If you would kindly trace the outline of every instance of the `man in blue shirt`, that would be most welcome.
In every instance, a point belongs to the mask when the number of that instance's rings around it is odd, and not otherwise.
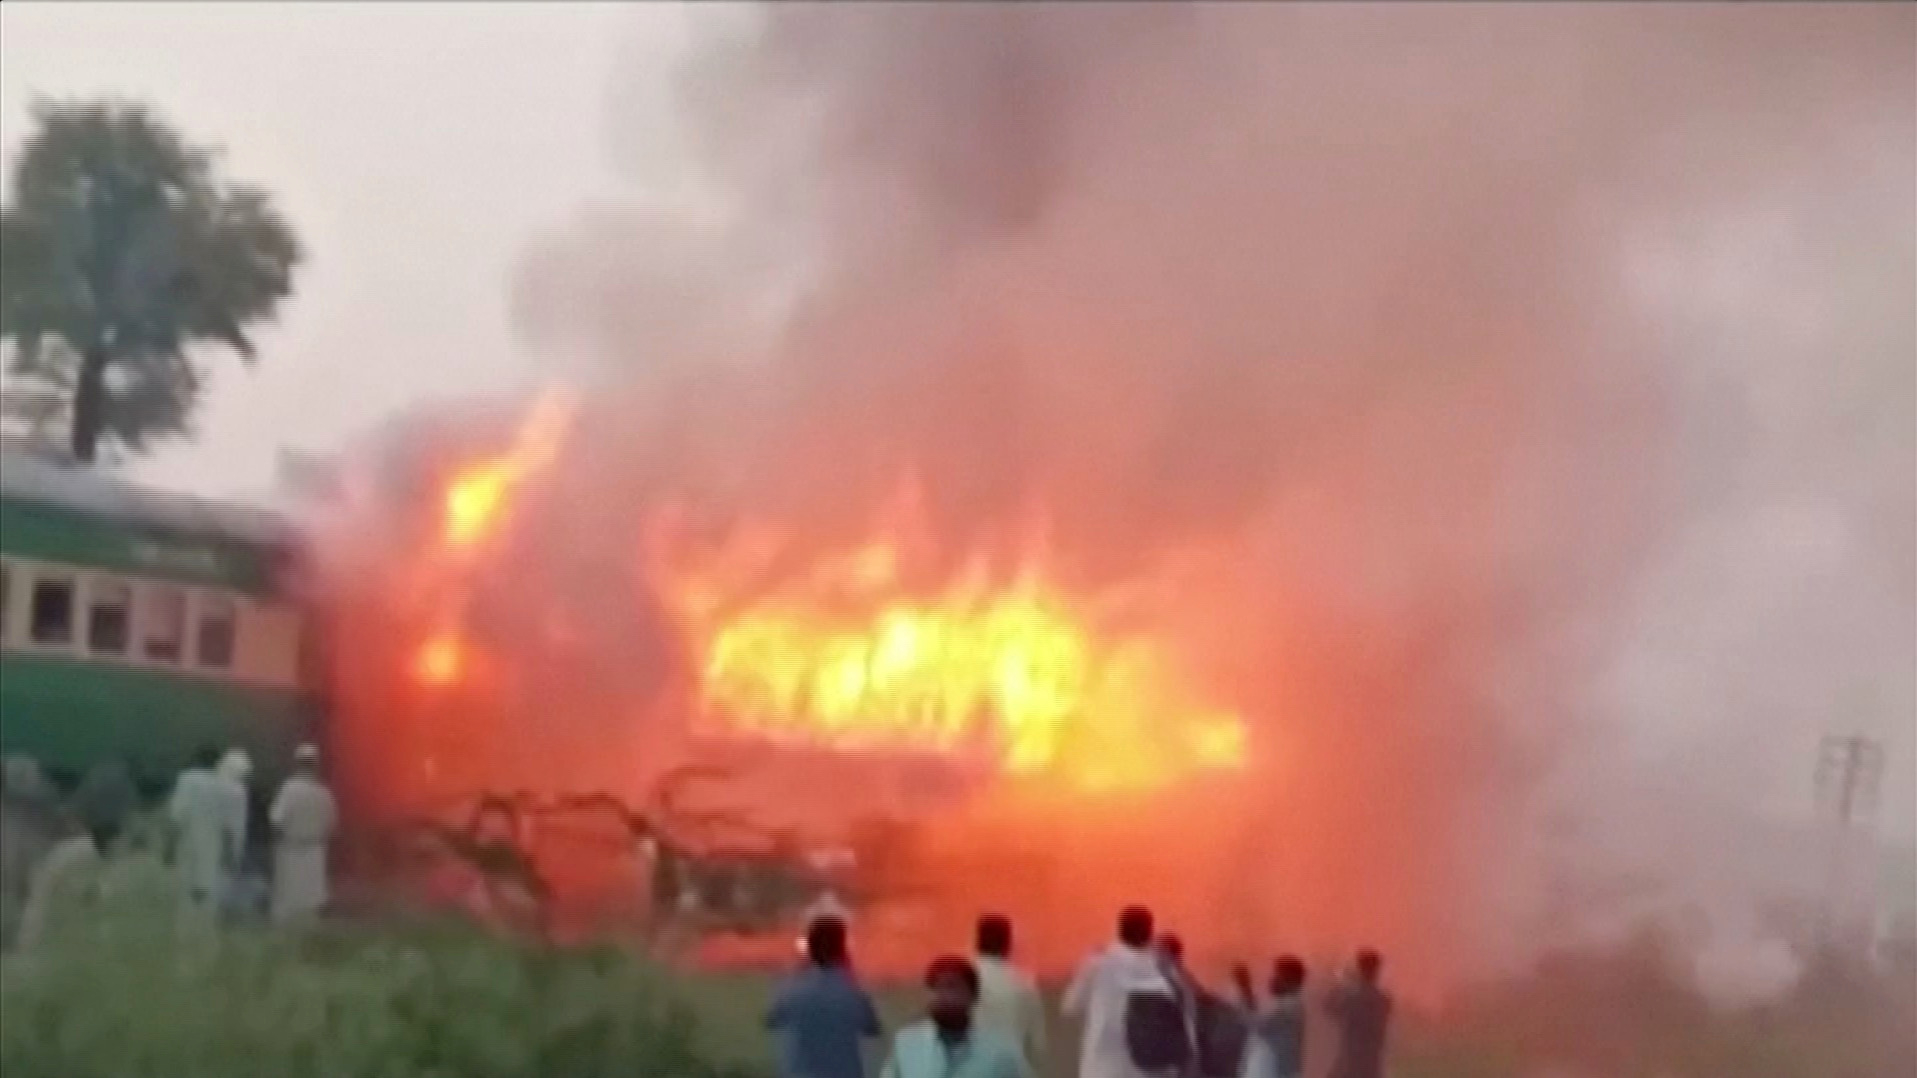
[[[863,1041],[880,1037],[881,1027],[871,998],[859,985],[850,970],[846,926],[840,918],[822,917],[812,923],[806,937],[807,962],[780,989],[764,1021],[778,1039],[778,1078],[864,1078]]]

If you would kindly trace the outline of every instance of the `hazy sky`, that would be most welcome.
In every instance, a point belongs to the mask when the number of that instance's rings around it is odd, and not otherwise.
[[[280,324],[262,333],[263,361],[254,373],[222,362],[197,444],[168,449],[146,469],[159,482],[217,493],[260,489],[271,481],[276,444],[323,451],[397,406],[434,392],[510,385],[528,370],[508,328],[505,276],[530,235],[557,224],[611,178],[601,126],[616,50],[673,45],[680,10],[669,5],[501,4],[9,4],[0,9],[0,140],[9,158],[27,132],[27,107],[36,95],[126,94],[151,102],[195,140],[225,148],[227,175],[270,187],[306,242],[310,256]]]

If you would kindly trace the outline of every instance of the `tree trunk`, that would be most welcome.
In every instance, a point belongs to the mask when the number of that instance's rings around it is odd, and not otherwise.
[[[75,387],[71,416],[71,452],[78,462],[92,464],[96,459],[99,439],[104,430],[106,385],[104,376],[110,359],[104,350],[96,347],[83,353]]]

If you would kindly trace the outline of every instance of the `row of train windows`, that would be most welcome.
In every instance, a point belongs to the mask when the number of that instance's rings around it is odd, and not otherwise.
[[[0,639],[14,641],[12,590],[16,571],[28,590],[20,641],[38,647],[69,648],[81,643],[91,655],[126,657],[180,666],[187,660],[189,590],[180,586],[144,583],[137,586],[112,577],[89,575],[84,584],[72,574],[56,570],[40,570],[30,574],[10,564],[0,563]],[[223,670],[232,667],[238,628],[238,606],[230,599],[200,591],[193,602],[192,660],[198,667]]]

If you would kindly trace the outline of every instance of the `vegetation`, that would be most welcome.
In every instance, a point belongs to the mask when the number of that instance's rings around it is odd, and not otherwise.
[[[400,921],[338,925],[302,937],[247,930],[216,935],[185,926],[171,905],[169,876],[151,856],[134,852],[111,860],[95,907],[68,911],[44,945],[0,961],[0,1072],[11,1078],[127,1078],[134,1075],[315,1078],[480,1078],[634,1076],[653,1078],[748,1078],[770,1072],[770,1045],[759,1023],[773,980],[758,974],[668,974],[619,946],[538,948],[447,921]],[[1714,1012],[1684,982],[1668,949],[1649,936],[1634,947],[1552,958],[1527,977],[1483,987],[1440,1014],[1405,1013],[1394,1036],[1395,1078],[1529,1078],[1541,1074],[1596,1078],[1901,1078],[1917,1054],[1911,970],[1878,975],[1834,966],[1815,969],[1790,996],[1762,1008]],[[918,1004],[910,987],[880,993],[888,1027],[904,1021]],[[1073,1070],[1070,1051],[1055,1052],[1045,1078],[1066,1078]],[[1070,1046],[1075,1032],[1060,1022],[1054,1043]],[[1313,1043],[1329,1048],[1329,1030],[1316,1030]]]
[[[19,152],[0,219],[0,337],[11,344],[10,372],[29,393],[25,410],[67,415],[73,455],[90,462],[105,444],[140,454],[156,439],[188,434],[206,379],[198,357],[207,346],[222,346],[250,361],[255,354],[249,328],[270,317],[290,291],[301,246],[263,189],[219,180],[212,152],[192,145],[138,104],[97,102],[38,102],[32,114],[38,128]]]
[[[242,930],[217,936],[184,923],[170,902],[167,872],[155,860],[137,856],[112,863],[100,906],[63,917],[44,945],[7,958],[0,972],[0,1072],[14,1078],[124,1078],[136,1075],[313,1078],[612,1078],[730,1078],[747,1072],[706,1062],[688,1006],[651,966],[613,948],[553,949],[524,946],[457,925],[430,923],[343,926],[304,936]]]

